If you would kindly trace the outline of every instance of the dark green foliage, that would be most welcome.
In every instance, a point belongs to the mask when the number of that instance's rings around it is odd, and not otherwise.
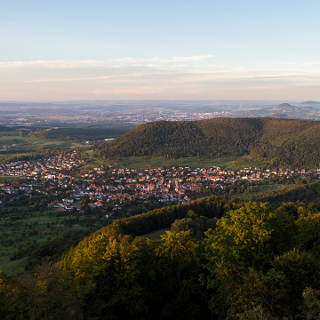
[[[26,265],[25,268],[27,270],[32,270],[37,267],[45,263],[57,261],[65,252],[75,245],[85,237],[88,233],[88,231],[80,230],[78,231],[71,231],[67,233],[61,238],[54,239],[46,242],[43,244],[32,249],[28,252]]]
[[[126,237],[121,237],[115,242],[109,244],[110,252],[107,263],[103,265],[94,280],[96,284],[92,291],[86,296],[86,317],[90,319],[175,319],[181,317],[185,319],[206,318],[209,314],[204,296],[202,292],[203,288],[198,280],[198,275],[201,271],[200,261],[197,256],[197,245],[189,237],[188,232],[178,234],[167,234],[160,243],[156,244],[142,240],[133,241]]]
[[[249,144],[247,140],[247,136],[255,136],[259,133],[256,127],[260,125],[254,121],[247,119],[236,120],[232,119],[219,119],[213,127],[212,120],[189,122],[171,122],[161,121],[142,125],[134,129],[120,138],[116,141],[101,147],[101,153],[105,156],[117,157],[155,155],[160,155],[168,158],[188,156],[199,156],[203,155],[210,156],[220,156],[232,153],[239,155],[247,154]],[[254,141],[254,137],[249,140]]]
[[[262,202],[234,202],[212,197],[208,197],[177,206],[153,210],[144,214],[119,220],[87,237],[71,250],[54,266],[43,266],[37,273],[10,278],[0,274],[0,317],[5,320],[18,319],[89,319],[140,319],[190,319],[271,320],[298,319],[317,320],[320,313],[320,262],[319,258],[320,216],[315,207],[291,202],[274,207]],[[160,240],[153,241],[143,236],[144,233],[171,226],[171,230],[162,235]],[[43,254],[54,248],[43,247]]]
[[[216,224],[216,218],[210,218],[203,216],[198,216],[193,210],[189,210],[187,213],[186,218],[178,219],[177,219],[172,223],[171,227],[171,231],[177,232],[186,231],[190,231],[191,235],[195,238],[201,239],[204,235],[204,232],[211,228],[214,228]]]
[[[223,118],[217,118],[208,120],[189,122],[171,122],[161,121],[141,125],[110,143],[101,145],[99,149],[100,153],[103,157],[115,158],[133,156],[162,156],[168,158],[174,158],[194,156],[209,157],[215,158],[225,156],[238,156],[249,155],[253,158],[259,160],[263,159],[275,166],[300,167],[320,167],[320,123],[316,121],[256,118],[241,118],[237,119]]]
[[[191,201],[186,203],[153,210],[146,213],[115,221],[113,225],[123,234],[129,234],[134,236],[143,235],[159,229],[170,227],[170,225],[177,219],[185,218],[189,210],[194,210],[197,214],[211,218],[219,218],[228,210],[237,206],[237,202],[233,202],[215,197],[207,197]]]
[[[312,233],[310,220],[319,220],[319,214],[313,213],[307,209],[303,210],[299,204],[288,204],[273,210],[264,203],[248,203],[243,208],[229,212],[217,222],[217,229],[208,232],[207,247],[208,251],[207,255],[209,262],[207,266],[209,274],[207,286],[219,289],[219,294],[211,296],[210,305],[212,310],[222,319],[304,319],[305,312],[301,312],[305,307],[305,290],[312,288],[316,290],[320,289],[319,270],[320,263],[316,248],[318,240],[316,236],[320,230],[319,223],[312,224]],[[307,233],[311,233],[308,243],[308,249],[304,244]],[[225,305],[219,306],[220,302],[225,300]],[[316,303],[316,300],[308,303]]]

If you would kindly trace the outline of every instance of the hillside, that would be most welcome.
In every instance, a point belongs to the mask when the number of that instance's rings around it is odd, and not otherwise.
[[[54,265],[45,264],[34,273],[11,277],[0,272],[0,319],[86,319],[90,320],[101,319],[195,319],[318,319],[320,314],[320,277],[319,250],[320,218],[319,207],[315,203],[289,202],[280,204],[281,201],[304,199],[312,201],[319,199],[319,181],[305,186],[297,186],[293,191],[261,195],[259,201],[267,199],[271,202],[249,202],[213,197],[207,197],[182,204],[165,207],[134,216],[117,220],[86,237],[70,250]],[[154,230],[163,233],[152,241],[149,236]],[[50,246],[37,253],[44,256],[55,247]]]
[[[120,319],[233,319],[319,319],[320,286],[319,251],[320,214],[317,207],[299,203],[285,203],[272,207],[266,203],[232,201],[213,197],[208,197],[183,204],[158,209],[132,217],[118,220],[87,237],[71,250],[55,266],[44,266],[35,274],[12,278],[0,273],[0,314],[3,319]],[[147,235],[153,230],[162,230],[163,234],[157,239],[153,240]]]
[[[279,119],[257,118],[216,118],[215,119],[187,122],[171,122],[161,121],[144,124],[132,130],[110,143],[102,144],[99,148],[100,156],[107,158],[117,158],[135,156],[161,156],[166,158],[199,157],[217,158],[227,156],[239,157],[248,155],[257,160],[266,160],[272,165],[277,166],[300,167],[320,167],[320,121]]]
[[[29,133],[29,136],[38,138],[49,139],[68,139],[80,141],[83,140],[102,140],[106,138],[112,138],[120,135],[127,132],[129,129],[126,127],[122,127],[118,126],[120,127],[108,128],[82,127],[76,128],[58,128],[38,129],[34,130]]]
[[[311,204],[320,205],[320,182],[316,181],[308,184],[287,185],[284,189],[271,191],[247,193],[243,193],[241,196],[241,200],[250,201],[256,201],[269,202],[273,206],[279,205],[283,202],[303,202]],[[236,198],[238,197],[234,196]]]

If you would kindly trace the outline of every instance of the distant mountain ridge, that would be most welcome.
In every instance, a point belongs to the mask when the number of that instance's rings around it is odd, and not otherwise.
[[[267,117],[287,119],[302,119],[319,120],[320,118],[319,106],[315,103],[311,104],[305,103],[297,105],[293,105],[289,103],[283,103],[273,106],[267,106],[260,108],[255,108],[248,110],[241,110],[231,115],[233,116],[236,115],[240,117]]]
[[[226,156],[232,156],[236,157],[248,155],[256,159],[265,159],[275,166],[300,167],[320,167],[320,121],[280,119],[260,118],[215,118],[208,120],[175,122],[159,121],[141,125],[110,143],[102,144],[99,148],[100,155],[106,158],[117,158],[135,156],[161,156],[169,158],[192,157],[205,157],[214,158]]]

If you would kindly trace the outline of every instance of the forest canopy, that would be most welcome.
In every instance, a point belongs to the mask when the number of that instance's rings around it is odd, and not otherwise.
[[[0,278],[0,319],[199,319],[320,319],[320,217],[319,208],[298,202],[287,202],[273,207],[267,202],[242,202],[210,197],[184,204],[154,210],[147,213],[119,220],[84,239],[54,265],[45,265],[33,274],[10,277],[3,274]],[[165,229],[159,239],[150,239],[147,235],[151,230]]]
[[[99,152],[102,157],[111,158],[116,158],[136,156],[161,156],[166,158],[199,157],[217,158],[226,156],[239,157],[249,155],[252,159],[268,161],[272,166],[303,167],[320,168],[320,122],[316,121],[281,119],[255,118],[216,118],[208,120],[176,122],[160,121],[143,124],[121,136],[114,141],[100,145]]]

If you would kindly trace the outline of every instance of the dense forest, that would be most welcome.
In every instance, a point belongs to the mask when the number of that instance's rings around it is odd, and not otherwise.
[[[141,125],[110,143],[102,144],[99,148],[100,155],[109,158],[118,158],[132,156],[162,156],[167,158],[192,157],[205,157],[214,158],[226,156],[232,156],[236,157],[249,155],[254,159],[267,160],[272,166],[303,167],[310,167],[315,168],[320,166],[320,121],[315,121],[259,118],[215,118],[215,119],[185,122],[174,122],[160,121]]]
[[[57,263],[44,265],[35,272],[11,277],[4,274],[0,275],[0,319],[196,319],[320,319],[320,207],[300,202],[287,202],[277,205],[264,202],[247,202],[211,197],[207,197],[179,205],[169,206],[131,217],[120,219],[90,235],[69,251]],[[160,239],[152,239],[149,233],[158,230],[163,230]]]

